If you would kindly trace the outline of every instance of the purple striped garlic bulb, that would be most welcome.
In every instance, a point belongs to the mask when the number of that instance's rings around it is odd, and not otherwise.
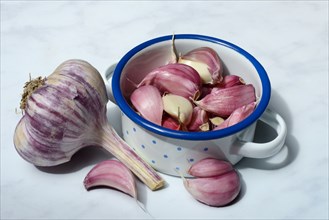
[[[129,168],[142,181],[153,190],[162,187],[164,183],[161,177],[128,146],[120,137],[107,121],[106,112],[106,105],[108,100],[104,83],[98,71],[90,64],[82,60],[68,60],[59,65],[51,75],[43,80],[35,81],[31,81],[27,83],[21,105],[24,113],[16,128],[14,135],[14,144],[18,153],[27,161],[37,166],[53,166],[64,163],[69,161],[75,152],[86,146],[100,146],[106,149]]]

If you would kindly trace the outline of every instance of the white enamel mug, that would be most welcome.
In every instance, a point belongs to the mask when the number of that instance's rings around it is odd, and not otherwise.
[[[257,106],[252,114],[244,120],[237,124],[221,130],[202,132],[188,132],[171,130],[149,122],[135,112],[129,104],[129,97],[135,87],[144,77],[148,73],[155,68],[167,63],[171,55],[172,35],[152,39],[137,46],[128,52],[113,69],[108,70],[105,77],[109,95],[119,107],[122,113],[122,131],[124,140],[147,162],[158,171],[170,175],[181,175],[188,176],[187,171],[192,164],[204,158],[212,157],[228,161],[234,165],[244,157],[255,158],[266,158],[274,155],[283,147],[287,131],[285,122],[279,114],[267,109],[270,98],[271,90],[270,81],[264,68],[253,56],[241,48],[229,42],[209,36],[186,34],[179,34],[174,36],[177,51],[183,54],[198,47],[210,47],[218,53],[224,65],[224,74],[233,74],[241,76],[247,84],[253,84],[258,100]],[[253,143],[254,134],[257,120],[261,120],[269,125],[277,132],[277,136],[272,141],[265,143]]]

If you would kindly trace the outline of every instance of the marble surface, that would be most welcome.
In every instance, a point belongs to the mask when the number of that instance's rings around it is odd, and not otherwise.
[[[1,1],[1,219],[221,219],[328,219],[328,1],[177,1],[27,1]],[[33,76],[45,76],[51,73],[57,65],[67,59],[78,58],[87,60],[103,74],[111,64],[116,62],[130,49],[140,43],[152,38],[173,33],[197,33],[221,38],[241,46],[255,56],[263,65],[267,71],[271,81],[273,90],[269,108],[280,113],[287,123],[288,134],[284,148],[275,156],[265,159],[244,159],[235,166],[243,178],[242,190],[237,200],[229,206],[220,208],[208,207],[192,199],[183,187],[181,179],[162,174],[167,183],[167,187],[153,193],[146,186],[138,182],[139,201],[143,203],[148,211],[146,214],[131,197],[116,191],[103,188],[87,192],[84,188],[82,182],[86,174],[97,163],[112,156],[97,148],[87,148],[77,153],[69,163],[53,168],[38,168],[24,161],[16,152],[12,140],[15,127],[22,115],[14,111],[19,105],[23,83],[29,79],[29,72]],[[273,136],[272,131],[259,123],[256,135],[256,141],[266,141]],[[121,129],[117,117],[120,113],[115,105],[109,104],[110,121],[117,130]]]

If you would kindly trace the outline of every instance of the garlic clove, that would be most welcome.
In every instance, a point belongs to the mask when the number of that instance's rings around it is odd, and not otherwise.
[[[206,158],[199,161],[192,165],[188,171],[189,174],[195,177],[211,177],[221,175],[233,170],[233,166],[228,162],[223,160],[219,160],[214,158]]]
[[[173,118],[170,116],[166,114],[163,116],[162,125],[163,127],[174,130],[179,130],[181,129],[181,125],[178,121],[178,120]]]
[[[238,85],[244,85],[246,84],[244,80],[240,76],[234,75],[227,75],[225,76],[224,76],[222,81],[219,83],[219,87],[222,88],[226,88]]]
[[[190,101],[187,99],[181,96],[172,94],[165,94],[162,98],[163,101],[164,111],[170,115],[175,118],[181,123],[185,125],[189,124],[191,120],[193,112],[193,107]]]
[[[186,98],[192,98],[197,99],[200,93],[201,83],[201,79],[198,73],[192,68],[186,65],[177,63],[169,64],[157,68],[147,74],[137,87],[145,85],[152,85],[158,88],[161,93],[170,93],[182,96]]]
[[[228,205],[231,202],[236,198],[240,191],[241,187],[240,179],[238,173],[234,170],[233,170],[221,175],[213,177],[198,178],[192,179],[184,179],[184,185],[187,190],[192,196],[192,197],[201,202],[207,205],[216,207]]]
[[[107,186],[121,191],[135,198],[137,198],[135,178],[131,171],[121,162],[116,160],[106,160],[94,166],[86,176],[84,180],[84,185],[87,190],[91,189],[92,187],[101,186]]]
[[[217,89],[209,94],[202,99],[198,101],[194,101],[195,104],[200,107],[206,111],[214,114],[221,117],[227,117],[236,109],[242,106],[250,103],[256,101],[255,90],[252,84],[247,85],[239,85],[227,88],[221,89]]]
[[[142,86],[134,90],[135,91],[131,94],[130,99],[133,105],[141,115],[141,116],[150,121],[158,125],[161,125],[163,110],[163,104],[161,96],[159,91],[156,87],[149,85],[145,85],[147,86]]]
[[[218,117],[214,117],[209,119],[212,124],[212,125],[217,126],[218,126],[225,121],[223,118],[216,116]]]
[[[212,48],[206,47],[201,47],[188,52],[179,58],[178,63],[182,63],[190,66],[194,68],[199,74],[202,80],[203,84],[215,84],[221,81],[222,80],[223,68],[222,63],[217,53]]]
[[[203,129],[205,129],[205,124],[208,124],[208,116],[206,111],[202,109],[198,106],[197,106],[193,108],[193,111],[191,120],[187,127],[188,130],[191,131],[199,131],[202,129],[200,128],[203,124]]]
[[[256,105],[256,102],[251,102],[253,103],[248,104],[236,109],[232,113],[225,121],[213,129],[216,130],[217,130],[225,128],[233,125],[238,123],[246,118],[253,112]]]

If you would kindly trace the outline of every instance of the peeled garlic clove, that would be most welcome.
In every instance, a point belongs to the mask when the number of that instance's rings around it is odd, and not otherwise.
[[[239,76],[235,75],[227,75],[225,76],[224,76],[222,81],[220,82],[219,87],[222,88],[226,88],[238,85],[244,85],[246,84],[244,80]]]
[[[223,160],[219,160],[214,158],[206,158],[199,161],[192,165],[188,171],[189,174],[195,177],[211,177],[221,175],[233,170],[233,166],[228,162]]]
[[[162,126],[166,128],[168,128],[174,130],[179,130],[181,129],[181,125],[178,121],[178,120],[171,117],[167,115],[164,115],[163,117]]]
[[[201,79],[198,73],[192,68],[186,65],[177,63],[172,63],[174,64],[169,64],[159,67],[147,74],[143,80],[139,83],[138,87],[145,85],[152,85],[158,88],[161,93],[170,93],[188,98],[192,98],[196,99],[200,93],[201,83]]]
[[[208,116],[206,111],[202,109],[198,106],[197,106],[193,108],[193,111],[191,120],[187,127],[188,130],[191,131],[199,131],[202,129],[199,127],[207,123],[208,121]]]
[[[250,103],[256,100],[254,87],[250,84],[248,85],[240,85],[232,87],[221,89],[216,89],[216,91],[212,92],[199,101],[194,101],[194,103],[206,111],[210,112],[218,116],[223,117],[227,117],[236,109],[242,106]]]
[[[145,85],[147,86],[142,86],[138,88],[131,94],[130,99],[133,105],[140,114],[146,119],[158,125],[161,125],[162,118],[163,112],[163,104],[161,96],[159,91],[156,87],[149,85]]]
[[[193,111],[193,107],[190,101],[187,99],[181,96],[172,94],[165,94],[162,98],[163,101],[164,111],[173,117],[177,119],[181,123],[185,125],[187,125],[191,120],[192,115]]]
[[[198,178],[192,179],[184,179],[184,185],[188,192],[197,200],[207,205],[217,207],[226,205],[233,201],[236,198],[240,191],[241,187],[240,179],[238,173],[234,170],[233,170],[221,175],[213,177]]]
[[[188,65],[194,68],[199,74],[202,79],[203,84],[215,84],[221,81],[222,80],[223,68],[222,63],[217,53],[212,48],[206,47],[200,47],[189,52],[179,58],[178,62],[181,63]]]
[[[214,117],[210,119],[209,119],[211,123],[215,126],[217,126],[224,122],[225,120],[223,118],[219,117]]]
[[[251,102],[253,103],[248,104],[236,109],[225,121],[213,129],[216,130],[217,130],[225,128],[233,125],[238,123],[246,118],[253,112],[256,105],[256,102]]]
[[[93,187],[98,186],[106,186],[114,188],[123,192],[135,198],[137,198],[135,179],[131,171],[121,162],[114,160],[107,160],[100,163],[93,167],[87,175],[84,180],[84,185],[87,190]]]

